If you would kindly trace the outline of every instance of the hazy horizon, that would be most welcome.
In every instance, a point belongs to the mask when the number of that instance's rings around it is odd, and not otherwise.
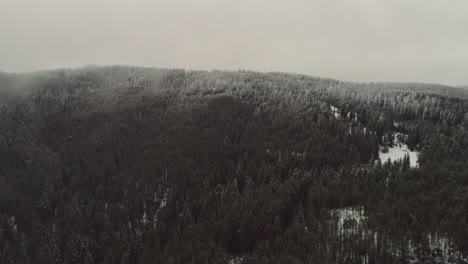
[[[61,68],[75,68],[90,65],[127,65],[147,67],[234,71],[241,69],[265,72],[273,71],[303,74],[354,82],[411,82],[434,83],[455,86],[468,86],[468,36],[465,32],[468,27],[468,1],[405,0],[385,1],[356,0],[348,1],[333,0],[301,1],[214,1],[210,0],[196,1],[106,1],[56,1],[52,0],[34,1],[18,1],[6,0],[1,4],[0,15],[0,72],[28,72]]]

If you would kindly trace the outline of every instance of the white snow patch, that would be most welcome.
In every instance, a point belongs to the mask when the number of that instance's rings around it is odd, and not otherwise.
[[[163,200],[162,198],[160,205],[160,208],[162,208],[166,207],[167,201],[168,193],[167,190],[164,194]]]
[[[146,210],[143,214],[142,219],[142,223],[145,225],[150,221],[148,220]]]
[[[236,257],[232,259],[229,261],[229,264],[242,264],[243,262],[243,257]]]
[[[160,203],[159,207],[162,208],[166,207],[170,189],[166,189],[164,192],[163,196],[164,197],[160,198],[157,192],[154,192],[154,197],[153,201],[156,203],[160,202]]]
[[[364,214],[364,206],[354,206],[352,207],[347,207],[331,210],[332,217],[337,219],[337,228],[339,232],[344,231],[350,231],[356,229],[360,225],[366,220],[366,216]]]
[[[331,105],[330,104],[330,108],[335,118],[340,118],[340,109],[337,108]]]
[[[434,234],[428,234],[424,237],[425,242],[416,242],[410,239],[406,247],[406,252],[405,256],[409,263],[421,263],[428,259],[441,263],[468,263],[468,256],[463,254],[455,243],[447,237],[436,233]],[[376,231],[367,229],[364,225],[367,220],[363,206],[353,206],[330,210],[333,221],[331,223],[336,225],[337,231],[340,236],[347,236],[356,234],[360,231],[363,239],[368,236],[373,237],[373,246],[377,247],[379,243],[377,238],[384,235]],[[402,249],[397,246],[399,242],[390,240],[387,246],[387,252],[391,254],[402,256]],[[361,258],[362,263],[368,263],[369,258],[369,254],[363,254]]]
[[[291,156],[303,159],[305,159],[306,155],[306,152],[292,151],[291,154]]]
[[[384,152],[385,147],[380,147],[379,153],[379,157],[382,163],[387,162],[388,158],[389,159],[393,162],[400,160],[402,160],[405,156],[407,153],[409,156],[410,162],[410,166],[413,167],[418,167],[418,158],[419,152],[415,151],[411,151],[408,147],[407,144],[403,143],[398,139],[401,137],[405,137],[407,136],[400,133],[396,133],[395,132],[394,137],[393,147],[388,147],[388,151]]]
[[[17,233],[17,225],[15,221],[15,216],[11,216],[9,220],[9,225],[12,227],[14,232]]]
[[[415,244],[412,240],[408,246],[408,251],[411,258],[410,263],[421,263],[423,260],[420,259],[421,255],[425,255],[430,254],[433,259],[438,263],[468,263],[468,256],[464,255],[452,241],[445,236],[441,236],[436,233],[434,234],[428,234],[426,238],[428,243],[428,248],[429,252],[424,253],[420,251],[421,248],[419,244]]]

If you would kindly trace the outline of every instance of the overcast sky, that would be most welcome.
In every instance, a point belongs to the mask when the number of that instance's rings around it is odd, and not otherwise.
[[[282,0],[198,0],[188,1],[166,0],[0,0],[0,71],[18,72],[67,67],[77,67],[92,64],[104,65],[119,64],[175,68],[235,70],[240,69],[292,72],[351,81],[407,81],[432,82],[453,85],[468,85],[468,0]]]

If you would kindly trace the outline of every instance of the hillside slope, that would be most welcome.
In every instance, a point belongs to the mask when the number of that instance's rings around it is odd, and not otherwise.
[[[461,89],[432,84],[382,83],[352,83],[295,74],[249,72],[193,71],[116,66],[102,67],[89,66],[81,69],[48,71],[26,74],[0,74],[0,263],[359,263],[390,263],[410,261],[464,263],[468,249],[468,92]],[[413,167],[408,155],[389,163],[379,159],[383,152],[397,148],[418,153],[418,165]],[[435,241],[444,241],[444,246],[434,246]]]

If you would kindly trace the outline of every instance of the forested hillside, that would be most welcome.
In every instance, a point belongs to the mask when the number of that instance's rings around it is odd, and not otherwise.
[[[250,72],[192,71],[119,66],[99,67],[90,66],[81,69],[48,71],[25,74],[0,74],[0,263],[233,263],[468,263],[468,90],[432,84],[402,83],[352,83],[295,74]],[[396,153],[407,153],[399,159]]]

